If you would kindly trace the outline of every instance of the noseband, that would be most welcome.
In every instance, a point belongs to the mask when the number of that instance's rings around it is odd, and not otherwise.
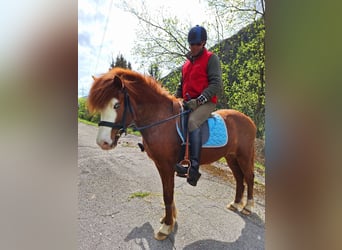
[[[124,88],[123,87],[122,91],[124,94],[124,109],[122,118],[121,123],[116,123],[105,121],[100,121],[98,124],[98,126],[104,126],[117,129],[119,130],[118,133],[119,134],[121,135],[123,133],[127,134],[127,128],[126,123],[127,111],[128,109],[132,116],[133,115],[133,111],[132,107],[130,103],[129,96],[126,89]]]

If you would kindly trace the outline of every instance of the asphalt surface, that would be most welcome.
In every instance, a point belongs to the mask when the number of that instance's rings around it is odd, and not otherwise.
[[[235,193],[235,183],[228,183],[201,170],[202,175],[196,187],[190,186],[185,179],[177,177],[175,181],[175,200],[178,213],[177,221],[174,232],[164,241],[156,241],[153,236],[160,226],[159,219],[164,213],[164,209],[161,180],[153,161],[149,159],[146,153],[142,153],[137,145],[141,140],[139,136],[129,135],[123,136],[114,150],[104,151],[97,146],[95,140],[97,131],[97,127],[78,123],[78,140],[79,194],[78,198],[79,208],[78,220],[79,224],[78,241],[80,250],[135,249],[216,249],[264,249],[265,239],[265,202],[263,197],[255,197],[255,212],[250,216],[246,216],[227,210],[226,205],[233,200]]]

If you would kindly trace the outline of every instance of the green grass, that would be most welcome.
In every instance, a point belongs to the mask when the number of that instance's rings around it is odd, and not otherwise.
[[[254,183],[262,186],[265,186],[265,184],[255,179],[254,178]]]
[[[144,192],[138,191],[139,192],[132,193],[129,197],[129,199],[138,198],[143,198],[148,196],[152,193],[148,192]]]
[[[97,124],[89,121],[87,120],[83,120],[85,119],[78,118],[78,122],[80,122],[88,125],[97,126]]]
[[[138,131],[133,131],[133,129],[132,128],[128,128],[127,131],[128,134],[132,134],[137,136],[141,136],[141,133]]]
[[[259,163],[260,162],[255,162],[254,166],[256,166],[254,167],[260,170],[265,171],[265,166]],[[226,161],[224,157],[221,158],[217,161],[220,163],[224,163],[225,165]]]
[[[98,126],[98,124],[93,122],[90,122],[90,121],[79,118],[78,117],[78,122],[84,123],[85,124],[94,126]],[[138,131],[133,131],[133,129],[132,128],[128,128],[127,131],[128,134],[136,135],[137,136],[141,136],[141,133]]]
[[[223,157],[219,159],[218,162],[220,163],[224,163],[225,164],[226,163],[226,159]]]
[[[263,171],[265,171],[265,166],[257,162],[256,161],[254,165],[256,166],[254,167]]]

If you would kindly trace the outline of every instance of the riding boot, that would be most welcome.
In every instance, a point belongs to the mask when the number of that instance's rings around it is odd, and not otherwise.
[[[189,167],[184,165],[182,161],[186,158],[184,158],[186,150],[187,144],[187,142],[183,142],[181,146],[181,150],[179,156],[178,163],[174,166],[173,167],[177,174],[177,176],[186,178],[187,176],[188,171]],[[183,118],[182,116],[180,120],[181,131],[183,131],[184,138],[185,137],[187,137],[188,129],[188,123],[189,113],[185,113],[187,114],[183,114]]]
[[[197,182],[201,175],[199,172],[200,160],[200,156],[202,144],[201,133],[200,128],[198,128],[193,131],[189,133],[190,149],[190,160],[191,164],[187,180],[188,183],[193,186],[196,186]]]
[[[177,172],[177,176],[186,178],[187,177],[188,167],[185,167],[180,163],[184,158],[185,153],[186,149],[186,144],[182,144],[181,146],[181,150],[179,156],[178,163],[174,166],[174,170]]]

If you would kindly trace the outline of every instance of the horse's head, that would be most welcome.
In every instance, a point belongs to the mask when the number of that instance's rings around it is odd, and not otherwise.
[[[89,109],[99,111],[101,115],[101,120],[99,123],[99,129],[97,135],[96,142],[102,149],[107,150],[115,148],[122,133],[126,132],[127,127],[132,121],[132,113],[128,95],[123,82],[119,76],[116,75],[111,78],[95,78],[88,98]]]

